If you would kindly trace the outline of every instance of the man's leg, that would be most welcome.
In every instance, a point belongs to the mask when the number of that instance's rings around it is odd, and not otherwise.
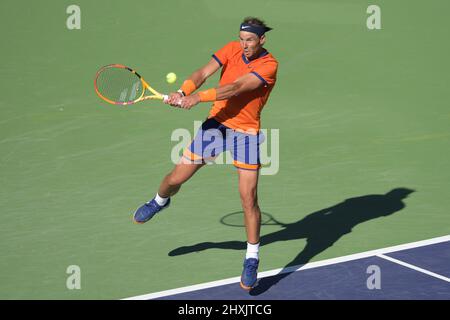
[[[259,262],[259,258],[258,253],[259,249],[260,231],[261,214],[257,199],[257,189],[259,170],[252,170],[238,169],[239,179],[239,189],[242,207],[243,207],[247,238],[247,249],[246,258],[244,262],[244,269],[241,278],[241,287],[247,290],[252,289],[256,283],[257,277],[257,270]]]
[[[205,163],[195,163],[189,160],[182,156],[179,162],[169,174],[165,176],[159,187],[158,193],[161,197],[166,198],[170,197],[176,194],[179,190],[182,184],[191,178]]]
[[[257,198],[257,186],[258,182],[259,170],[252,170],[238,169],[239,179],[239,189],[242,207],[244,212],[244,216],[247,236],[247,242],[251,244],[255,244],[259,243],[260,235],[260,228],[261,214],[260,209],[258,205]]]
[[[153,199],[140,207],[134,214],[134,221],[137,223],[144,223],[151,219],[155,214],[166,208],[170,205],[170,197],[176,194],[179,190],[182,184],[191,178],[197,170],[201,168],[205,163],[195,163],[183,157],[182,157],[179,162],[171,172],[167,175],[165,177],[161,183],[158,193]]]

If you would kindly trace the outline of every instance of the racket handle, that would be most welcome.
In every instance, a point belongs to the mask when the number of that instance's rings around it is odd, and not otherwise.
[[[163,102],[166,103],[167,103],[167,102],[169,98],[169,96],[167,95],[162,95],[163,99]],[[177,103],[178,106],[181,106],[181,101],[180,99]]]

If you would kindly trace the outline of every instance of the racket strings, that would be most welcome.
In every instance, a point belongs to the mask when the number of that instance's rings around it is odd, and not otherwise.
[[[137,99],[141,96],[144,90],[141,79],[137,75],[124,68],[110,67],[102,70],[98,75],[96,83],[98,91],[106,98],[115,102],[123,103],[135,101]]]

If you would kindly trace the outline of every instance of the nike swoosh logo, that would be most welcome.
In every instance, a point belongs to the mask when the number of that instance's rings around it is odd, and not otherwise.
[[[246,29],[250,27],[251,26],[242,26],[241,30],[242,29]]]

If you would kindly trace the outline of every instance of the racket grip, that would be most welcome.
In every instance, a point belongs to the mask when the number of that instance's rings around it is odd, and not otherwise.
[[[167,102],[169,98],[169,96],[167,95],[163,95],[163,102],[166,103],[167,103]]]

